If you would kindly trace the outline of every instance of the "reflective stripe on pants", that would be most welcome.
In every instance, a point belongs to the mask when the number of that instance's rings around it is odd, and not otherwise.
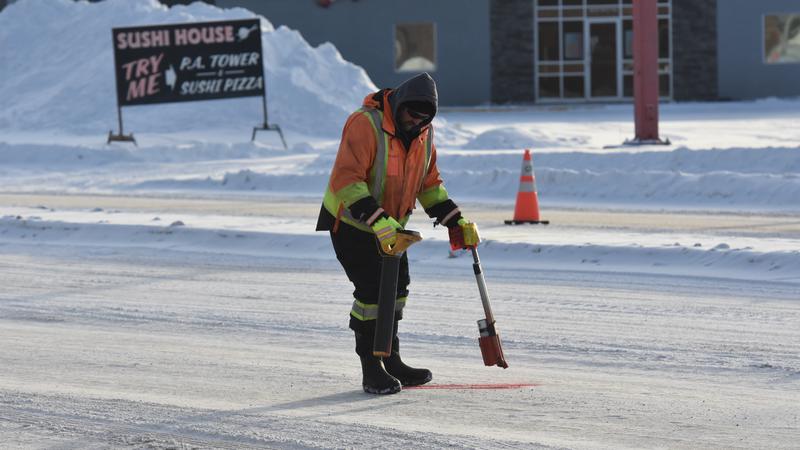
[[[363,321],[377,319],[378,304],[370,304],[364,303],[356,299],[353,304],[350,314],[357,319]],[[408,297],[401,297],[396,299],[395,308],[395,313],[402,311],[405,306]]]

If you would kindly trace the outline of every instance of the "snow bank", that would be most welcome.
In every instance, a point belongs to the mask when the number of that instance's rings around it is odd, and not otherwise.
[[[274,175],[255,172],[249,169],[245,169],[237,172],[228,172],[220,177],[211,177],[177,180],[169,178],[150,180],[144,182],[131,184],[125,188],[131,191],[179,191],[183,192],[192,191],[218,191],[222,190],[231,191],[255,191],[274,194],[278,193],[283,194],[320,197],[326,186],[329,176],[328,172]]]
[[[334,149],[295,148],[288,152],[246,142],[230,143],[196,142],[177,145],[155,145],[147,147],[15,144],[0,143],[0,175],[9,181],[0,191],[95,192],[258,192],[319,197],[324,190],[335,155]],[[635,208],[674,208],[749,211],[776,211],[787,213],[800,212],[800,161],[797,148],[769,148],[765,149],[686,150],[599,154],[578,152],[532,153],[540,202],[543,208],[582,205],[624,205]],[[471,200],[511,204],[516,200],[522,152],[443,151],[439,155],[438,163],[448,190],[460,202]]]
[[[242,8],[222,9],[199,2],[186,6],[165,7],[155,0],[108,0],[97,3],[77,2],[70,0],[22,0],[9,5],[0,15],[0,63],[4,77],[0,85],[0,129],[17,130],[55,130],[77,134],[102,134],[117,128],[115,87],[111,27],[239,19],[260,17]],[[337,137],[348,114],[359,106],[365,94],[376,89],[363,69],[345,61],[333,45],[325,44],[313,49],[298,32],[284,27],[275,28],[262,16],[261,26],[270,121],[284,128],[312,135]],[[248,130],[263,120],[260,97],[147,106],[127,107],[123,109],[126,131],[159,132],[232,128]]]
[[[533,153],[533,161],[540,201],[545,205],[582,203],[631,204],[656,207],[675,206],[751,210],[779,209],[785,211],[800,211],[800,160],[797,148],[766,148],[768,149],[686,150],[602,154],[577,152],[563,153]],[[449,190],[455,195],[513,202],[518,186],[522,151],[511,154],[455,154],[442,156],[439,163]]]
[[[218,144],[200,143],[183,144],[178,146],[156,145],[148,147],[112,146],[97,147],[77,145],[8,144],[0,141],[0,163],[5,166],[27,169],[41,172],[47,168],[51,170],[84,170],[109,165],[135,163],[143,164],[160,163],[182,163],[213,160],[257,158],[275,154],[271,148],[247,143]]]
[[[676,244],[667,246],[629,244],[625,245],[559,244],[543,245],[486,240],[481,245],[481,258],[496,269],[595,271],[657,274],[662,275],[714,277],[747,280],[764,280],[800,283],[800,251],[757,251],[750,247],[737,248],[725,243],[709,248]],[[64,245],[155,248],[163,250],[311,260],[334,259],[327,234],[310,232],[311,225],[301,227],[295,222],[269,224],[267,228],[278,232],[264,232],[239,229],[214,229],[192,226],[191,220],[158,220],[156,225],[128,225],[120,224],[67,222],[43,219],[37,216],[0,216],[0,244]],[[446,242],[432,237],[415,246],[408,256],[417,262],[439,265],[464,265],[448,255]]]
[[[514,127],[499,127],[479,134],[463,145],[462,148],[467,149],[492,150],[507,149],[542,148],[557,147],[570,147],[583,146],[587,145],[587,140],[578,137],[565,135],[558,136],[551,133],[526,128]]]
[[[540,200],[544,207],[579,203],[626,204],[638,207],[674,207],[746,210],[777,210],[788,212],[800,210],[800,160],[797,156],[797,149],[788,148],[690,151],[682,148],[671,152],[647,152],[626,154],[544,153],[534,155],[534,168]],[[445,153],[439,156],[439,166],[449,192],[458,200],[472,199],[506,203],[515,202],[519,180],[521,153],[468,155]],[[126,189],[143,190],[240,190],[318,195],[324,188],[335,155],[325,154],[314,158],[297,173],[286,174],[264,173],[247,169],[226,173],[222,176],[191,180],[158,179],[127,186]]]

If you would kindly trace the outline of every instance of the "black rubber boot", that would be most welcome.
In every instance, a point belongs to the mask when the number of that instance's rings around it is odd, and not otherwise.
[[[422,368],[414,368],[406,365],[401,359],[399,352],[399,340],[395,333],[392,345],[392,351],[389,357],[384,359],[385,370],[392,376],[397,378],[403,386],[413,386],[425,384],[432,380],[432,371]]]
[[[381,395],[394,394],[401,391],[401,382],[385,371],[381,359],[372,355],[373,336],[368,336],[355,332],[356,346],[356,352],[360,357],[362,369],[362,386],[364,391],[368,393]]]

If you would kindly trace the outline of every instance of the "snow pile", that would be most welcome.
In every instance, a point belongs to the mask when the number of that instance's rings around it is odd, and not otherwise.
[[[200,142],[178,145],[159,145],[146,147],[7,144],[0,142],[0,175],[9,181],[0,191],[85,192],[111,193],[116,192],[253,192],[319,197],[324,190],[335,156],[333,148],[322,150],[295,148],[289,152],[242,142],[227,144]],[[788,213],[800,211],[800,161],[797,148],[770,148],[766,149],[686,150],[603,154],[576,152],[532,153],[540,202],[543,208],[580,205],[617,206],[650,209],[674,208],[737,211],[774,211]],[[437,160],[449,193],[459,201],[477,200],[483,202],[511,204],[515,201],[519,180],[522,151],[493,153],[450,151],[443,149]]]
[[[152,191],[183,192],[207,190],[212,192],[221,190],[232,191],[257,191],[263,193],[284,194],[319,197],[325,189],[329,176],[329,172],[324,172],[297,174],[270,174],[260,173],[249,169],[245,169],[237,172],[227,172],[219,177],[191,178],[180,180],[170,178],[156,179],[131,184],[127,186],[117,185],[118,188],[136,192]]]
[[[298,258],[308,261],[334,258],[327,235],[312,232],[312,222],[269,218],[249,218],[228,227],[214,217],[177,215],[167,218],[99,211],[81,214],[41,209],[36,215],[0,216],[0,244],[31,244],[157,248],[182,251],[267,257]],[[671,244],[658,246],[654,243],[622,245],[592,244],[533,244],[521,242],[497,241],[489,239],[481,243],[481,257],[495,269],[558,270],[607,271],[683,276],[696,276],[699,272],[706,276],[752,280],[778,280],[795,283],[800,281],[800,250],[773,250],[768,246],[762,249],[721,243],[713,246]],[[427,239],[415,246],[409,256],[415,261],[440,265],[464,265],[448,256],[443,235]],[[73,220],[68,222],[58,220],[59,216]]]
[[[574,152],[603,153],[637,152],[641,149],[631,147],[619,148],[623,141],[633,138],[635,129],[633,109],[631,104],[600,105],[596,104],[576,104],[572,105],[537,105],[528,107],[445,110],[444,114],[452,127],[466,132],[463,141],[453,140],[448,145],[470,150],[500,150],[530,148],[538,152]],[[741,148],[795,147],[800,145],[800,99],[765,99],[756,101],[718,103],[662,103],[659,108],[661,137],[669,139],[674,145],[647,149],[667,151],[682,147],[694,150]]]
[[[3,78],[0,84],[0,130],[55,130],[76,134],[101,134],[116,128],[116,96],[111,31],[113,27],[253,18],[258,16],[244,9],[222,9],[199,2],[186,6],[165,7],[155,0],[108,0],[97,3],[77,2],[70,0],[22,0],[9,5],[0,15],[0,65],[3,69]],[[362,68],[345,61],[333,45],[327,43],[313,49],[299,33],[285,27],[274,28],[267,19],[261,17],[261,27],[270,122],[309,135],[337,136],[348,114],[359,106],[365,94],[376,89]],[[262,121],[261,98],[251,98],[131,107],[123,108],[126,130],[140,132],[234,128],[248,130]]]
[[[745,210],[767,210],[800,211],[800,160],[797,148],[768,148],[691,151],[683,148],[667,152],[661,151],[603,154],[575,152],[571,153],[534,153],[533,159],[538,191],[543,205],[574,204],[579,203],[626,204],[644,207],[680,207]],[[449,191],[460,196],[514,201],[519,179],[522,151],[513,154],[473,155],[456,154],[440,157],[440,163]]]
[[[800,170],[797,149],[787,148],[691,151],[682,148],[671,152],[645,152],[628,154],[546,153],[534,155],[534,168],[540,200],[543,207],[568,206],[585,203],[624,205],[646,208],[676,207],[705,209],[791,212],[800,210]],[[318,196],[323,191],[335,156],[327,153],[311,158],[305,156],[307,162],[294,165],[295,173],[246,169],[223,173],[218,176],[179,180],[161,177],[138,183],[125,185],[118,180],[115,189],[182,191],[194,189],[213,190],[243,190]],[[497,203],[511,203],[515,201],[519,181],[521,152],[505,154],[449,154],[445,151],[439,158],[439,163],[448,191],[459,200],[472,199]]]
[[[482,133],[478,135],[462,146],[465,149],[515,149],[553,147],[573,147],[586,145],[586,140],[575,137],[563,137],[553,136],[538,130],[525,127],[498,127]]]
[[[9,144],[0,141],[0,162],[7,167],[15,167],[40,172],[46,169],[65,171],[90,169],[115,164],[140,163],[184,163],[223,159],[246,159],[264,157],[275,153],[271,147],[264,147],[250,143],[212,144],[200,142],[175,146],[159,145],[146,147],[112,146],[95,147],[83,145],[75,146],[71,145]]]

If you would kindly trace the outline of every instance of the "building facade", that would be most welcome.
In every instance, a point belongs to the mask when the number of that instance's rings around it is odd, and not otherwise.
[[[726,99],[799,96],[800,92],[800,0],[719,0],[717,21],[718,59],[718,96]]]
[[[216,5],[223,7],[241,6],[266,17],[276,26],[285,25],[300,32],[309,43],[314,46],[330,41],[336,46],[344,58],[364,68],[375,84],[381,87],[392,87],[422,70],[427,71],[437,80],[441,104],[447,105],[476,105],[490,102],[492,85],[490,10],[491,0],[336,0],[326,7],[320,6],[320,0],[217,0]]]
[[[313,46],[330,40],[347,59],[362,66],[379,86],[393,86],[420,70],[428,70],[438,81],[443,105],[511,104],[631,101],[633,91],[632,0],[403,0],[215,0],[222,7],[243,6],[267,17],[276,25],[286,25],[300,31]],[[662,99],[680,101],[800,96],[800,2],[792,0],[658,0],[659,88]]]
[[[346,59],[363,67],[379,87],[392,87],[422,70],[431,73],[438,82],[441,104],[449,106],[465,105],[606,102],[631,102],[633,87],[633,0],[402,0],[202,0],[223,7],[243,7],[268,18],[276,27],[283,25],[298,30],[312,46],[331,41]],[[664,101],[718,100],[800,96],[800,0],[658,0],[659,90]],[[188,3],[192,0],[160,0],[169,5]],[[0,0],[1,6],[14,0]]]

